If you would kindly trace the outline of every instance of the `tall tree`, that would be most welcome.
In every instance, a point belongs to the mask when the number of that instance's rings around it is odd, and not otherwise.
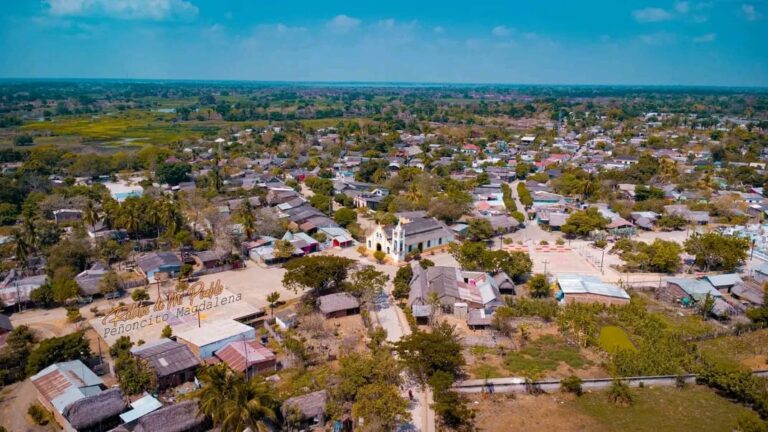
[[[244,375],[232,373],[224,363],[204,368],[199,376],[203,386],[191,394],[199,400],[199,411],[212,419],[215,425],[219,426],[223,432],[238,432],[249,428],[254,431],[264,429],[264,420],[276,420],[277,403],[273,396],[273,392],[268,382],[261,375],[257,375],[247,381]]]

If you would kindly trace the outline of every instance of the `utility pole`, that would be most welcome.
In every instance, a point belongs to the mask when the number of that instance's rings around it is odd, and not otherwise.
[[[603,267],[604,262],[605,248],[603,248],[602,251],[601,261],[600,266],[601,274],[604,274]]]
[[[549,261],[545,259],[543,262],[544,266],[544,272],[545,278],[547,275],[547,265],[549,262]]]

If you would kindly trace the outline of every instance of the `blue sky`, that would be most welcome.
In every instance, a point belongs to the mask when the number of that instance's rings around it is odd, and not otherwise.
[[[661,1],[655,2],[600,0],[459,1],[455,0],[325,1],[221,0],[0,0],[0,77],[210,79],[304,81],[378,81],[561,84],[647,84],[768,86],[768,0]]]

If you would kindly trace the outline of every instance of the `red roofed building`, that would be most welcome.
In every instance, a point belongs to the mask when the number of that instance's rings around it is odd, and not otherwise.
[[[256,341],[252,340],[250,341],[235,341],[228,344],[223,348],[215,352],[215,357],[227,364],[229,368],[236,372],[245,373],[249,376],[254,373],[257,373],[276,370],[276,357],[274,353]]]

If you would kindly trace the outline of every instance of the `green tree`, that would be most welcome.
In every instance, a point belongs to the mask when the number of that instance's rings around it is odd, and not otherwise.
[[[214,424],[221,428],[222,432],[238,432],[249,428],[254,431],[261,430],[265,427],[264,422],[268,420],[272,421],[276,420],[277,403],[273,396],[274,392],[263,376],[257,375],[247,381],[243,375],[232,373],[224,363],[203,368],[199,375],[203,387],[190,394],[199,400],[199,409],[201,413],[211,418]]]
[[[410,291],[410,282],[413,277],[413,271],[412,266],[408,265],[399,268],[396,274],[393,282],[394,286],[392,293],[393,297],[397,299],[403,299],[408,298]]]
[[[284,265],[286,272],[283,277],[282,281],[284,286],[297,292],[300,290],[313,290],[315,295],[321,295],[326,291],[332,288],[338,288],[347,277],[349,271],[355,261],[347,258],[331,256],[309,256],[292,260]]]
[[[517,186],[518,197],[520,201],[525,207],[529,207],[533,205],[533,199],[531,194],[524,183],[520,182]]]
[[[128,395],[135,395],[143,392],[152,390],[155,385],[155,375],[151,369],[144,360],[135,357],[126,351],[122,351],[115,361],[115,370],[121,390]]]
[[[562,232],[568,235],[581,236],[586,236],[595,231],[604,230],[610,221],[609,219],[602,216],[597,208],[591,207],[589,209],[574,212],[567,218],[566,223],[561,227]]]
[[[543,274],[537,274],[532,276],[528,282],[528,287],[530,295],[535,298],[546,298],[551,297],[551,285],[547,278],[547,276]]]
[[[274,257],[281,259],[287,259],[292,257],[295,251],[295,247],[290,241],[284,240],[276,240],[274,243]]]
[[[357,212],[349,208],[343,207],[335,212],[334,219],[336,223],[343,227],[346,227],[350,224],[357,221]]]
[[[156,175],[160,183],[166,183],[170,185],[176,185],[187,180],[189,172],[191,171],[191,165],[184,163],[160,163],[157,168]]]
[[[409,404],[408,400],[402,397],[397,386],[387,382],[377,382],[363,387],[358,391],[356,399],[352,406],[352,413],[355,418],[364,418],[367,422],[379,425],[385,430],[395,430],[397,425],[410,420],[410,414],[408,410]]]
[[[71,268],[67,267],[60,267],[55,270],[51,283],[52,287],[54,301],[60,304],[65,303],[71,299],[75,298],[79,292],[79,287],[74,280],[75,274]]]
[[[60,337],[55,337],[43,340],[30,354],[26,366],[27,374],[31,375],[54,363],[78,359],[86,359],[91,357],[90,345],[88,340],[81,331]]]
[[[54,295],[52,285],[48,282],[44,282],[39,288],[33,289],[30,293],[30,300],[36,304],[41,305],[45,307],[49,307],[55,303]]]
[[[269,305],[271,311],[271,315],[274,316],[274,310],[275,308],[278,304],[280,300],[280,293],[276,291],[267,295],[266,299]]]
[[[467,237],[472,241],[479,241],[486,240],[490,238],[494,235],[494,230],[489,220],[484,218],[474,218],[469,221],[467,232]]]
[[[431,332],[417,331],[406,336],[396,343],[396,349],[400,358],[407,369],[422,383],[426,383],[436,372],[441,371],[449,374],[454,377],[459,373],[460,368],[465,363],[462,353],[462,347],[454,327],[444,322],[434,326]]]
[[[372,265],[367,265],[360,268],[352,274],[349,281],[345,286],[345,290],[366,303],[370,303],[375,296],[382,293],[386,284],[389,280],[389,276],[383,272],[379,271]]]
[[[725,236],[715,232],[705,233],[706,234],[695,233],[688,238],[684,243],[686,252],[695,256],[695,263],[706,271],[722,270],[723,271],[733,271],[739,265],[746,260],[750,245],[749,240],[742,238]]]
[[[170,325],[166,325],[162,330],[161,333],[161,337],[164,338],[169,338],[172,336],[173,330],[172,332],[172,328]]]
[[[150,297],[146,290],[142,289],[143,288],[139,288],[134,290],[131,294],[131,298],[134,302],[138,302],[140,303],[145,301],[149,301]]]
[[[92,256],[92,252],[88,243],[76,240],[69,240],[65,239],[50,248],[47,253],[48,260],[47,267],[49,275],[52,275],[56,269],[64,267],[70,267],[75,274],[82,272],[86,268],[88,261]]]
[[[656,225],[664,230],[682,230],[688,225],[688,221],[683,217],[679,215],[675,214],[665,215],[661,217],[656,221]]]
[[[433,391],[433,396],[434,402],[432,406],[441,426],[449,430],[462,431],[471,431],[475,430],[473,423],[475,412],[467,404],[465,400],[456,392],[451,389],[454,379],[450,373],[443,371],[436,371],[429,380],[429,384]]]

